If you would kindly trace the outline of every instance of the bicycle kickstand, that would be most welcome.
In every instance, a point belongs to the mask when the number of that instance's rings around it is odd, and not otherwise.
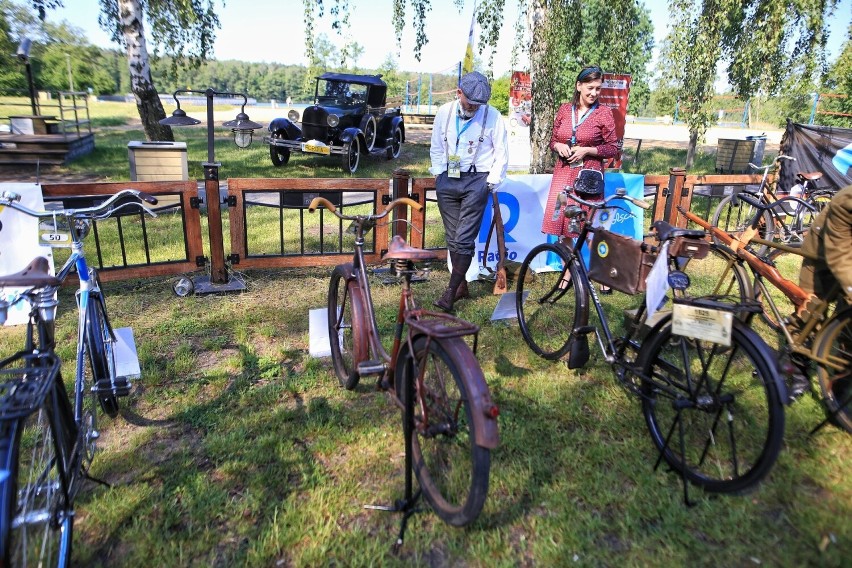
[[[829,413],[826,418],[822,421],[809,432],[808,436],[812,436],[815,434],[830,422],[841,412],[843,412],[848,405],[852,402],[852,392],[846,398],[843,403],[834,410]]]
[[[669,446],[669,443],[674,432],[675,425],[679,424],[680,451],[682,456],[685,455],[683,427],[680,417],[680,411],[678,411],[676,422],[672,424],[672,427],[666,436],[665,443],[659,452],[657,460],[654,466],[655,472],[662,463],[664,455]],[[683,486],[684,505],[688,507],[694,507],[697,503],[689,500],[689,483],[684,470],[680,475]],[[675,471],[670,466],[669,471]]]
[[[403,514],[397,539],[393,546],[393,550],[396,554],[403,544],[408,521],[414,514],[421,510],[417,505],[423,490],[413,491],[412,437],[414,433],[413,423],[414,411],[414,401],[411,395],[415,383],[410,375],[406,378],[409,382],[404,402],[405,410],[404,435],[405,439],[405,498],[397,500],[393,506],[365,505],[364,508],[389,512],[402,512]]]

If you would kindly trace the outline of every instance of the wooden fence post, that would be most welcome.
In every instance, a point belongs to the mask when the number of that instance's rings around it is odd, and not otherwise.
[[[409,189],[410,171],[401,168],[393,170],[392,185],[392,192],[391,199],[395,200],[400,198],[409,196]],[[408,241],[408,208],[396,208],[393,213],[393,225],[392,236],[400,235],[404,240]]]

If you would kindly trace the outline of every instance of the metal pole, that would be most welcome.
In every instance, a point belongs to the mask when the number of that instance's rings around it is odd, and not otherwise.
[[[207,103],[208,162],[203,164],[205,179],[205,187],[208,216],[208,227],[211,255],[211,283],[218,284],[224,284],[228,282],[228,277],[225,262],[223,232],[221,214],[219,186],[219,170],[220,164],[215,162],[214,149],[214,142],[213,99],[216,92],[208,88],[205,92]]]
[[[31,100],[32,116],[38,116],[39,114],[36,99],[35,89],[33,81],[33,77],[32,73],[31,66],[27,59],[25,66],[28,84],[29,94]]]
[[[810,125],[814,124],[815,116],[817,108],[819,101],[819,93],[812,93],[813,101],[812,109],[808,123]]]

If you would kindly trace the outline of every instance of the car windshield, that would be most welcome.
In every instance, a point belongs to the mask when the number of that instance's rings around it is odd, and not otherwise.
[[[367,86],[340,81],[332,80],[318,79],[316,93],[316,104],[353,105],[357,105],[366,102],[367,98]]]

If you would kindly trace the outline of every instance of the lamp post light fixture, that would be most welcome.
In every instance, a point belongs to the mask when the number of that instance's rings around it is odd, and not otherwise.
[[[196,294],[242,290],[246,285],[238,278],[229,279],[225,261],[221,214],[222,199],[219,188],[219,168],[221,164],[215,161],[214,142],[213,99],[218,96],[233,97],[242,97],[243,101],[241,109],[234,120],[224,122],[222,126],[232,129],[236,145],[241,148],[246,148],[252,143],[252,131],[263,128],[260,124],[251,121],[244,110],[248,100],[244,93],[221,92],[209,88],[203,91],[188,89],[176,90],[173,94],[177,107],[171,116],[159,121],[160,124],[170,126],[188,126],[200,124],[200,120],[190,117],[181,109],[178,94],[199,94],[206,97],[207,137],[208,154],[206,162],[202,162],[204,177],[208,216],[208,228],[211,256],[211,271],[209,277],[197,277],[191,282]],[[180,295],[186,295],[192,291],[183,278],[180,283],[181,292],[174,291]]]

